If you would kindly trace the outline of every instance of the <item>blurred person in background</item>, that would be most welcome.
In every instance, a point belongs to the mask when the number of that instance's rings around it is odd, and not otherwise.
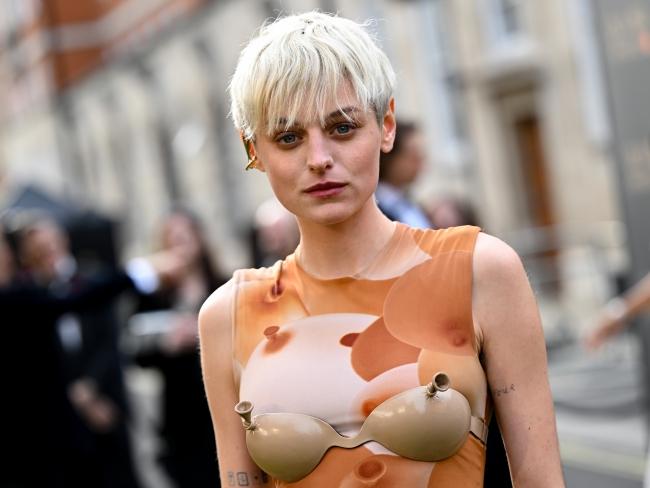
[[[67,393],[75,414],[74,452],[69,461],[75,463],[70,472],[78,477],[70,486],[124,487],[139,487],[132,462],[130,441],[127,428],[128,408],[123,376],[122,361],[118,347],[118,331],[116,319],[108,302],[78,313],[67,313],[58,318],[52,328],[56,333],[60,350]],[[75,258],[71,254],[67,235],[61,226],[51,219],[41,219],[29,225],[21,234],[19,244],[19,257],[24,268],[23,281],[48,289],[55,294],[67,294],[87,287],[90,279],[79,272]]]
[[[252,233],[253,249],[253,263],[254,267],[270,266],[293,252],[298,244],[300,235],[295,217],[289,212],[274,198],[270,198],[259,205],[255,213]]]
[[[88,440],[88,427],[82,420],[77,397],[74,406],[72,396],[79,393],[70,389],[69,374],[57,327],[59,318],[69,312],[92,311],[107,305],[120,294],[126,291],[150,294],[159,285],[171,282],[184,264],[183,252],[179,249],[129,261],[124,270],[111,270],[93,277],[81,287],[65,289],[49,285],[48,280],[29,280],[17,278],[15,253],[4,226],[0,224],[0,308],[2,312],[4,348],[1,361],[4,388],[0,429],[4,442],[12,448],[0,472],[0,485],[14,488],[98,486],[123,486],[121,478],[113,483],[100,481],[81,464],[86,460],[86,450],[93,445]],[[85,398],[87,415],[100,415],[99,421],[106,420],[109,414],[103,407],[104,398],[96,396]],[[47,222],[57,236],[53,241],[54,246],[61,244],[58,225]],[[11,233],[12,241],[18,243],[24,229],[16,229]],[[104,461],[112,466],[112,459],[108,458]],[[52,253],[44,252],[43,259]]]
[[[600,313],[597,326],[589,333],[585,339],[585,345],[590,349],[597,349],[605,342],[614,336],[626,329],[634,318],[638,315],[644,312],[650,311],[650,272],[644,278],[621,295],[613,298],[604,306]]]
[[[485,422],[495,413],[505,438],[513,481],[518,488],[564,487],[552,401],[546,370],[545,342],[535,299],[518,255],[503,242],[468,226],[442,230],[419,229],[389,220],[378,208],[374,196],[378,180],[380,154],[391,150],[395,133],[394,73],[388,59],[361,24],[336,16],[313,12],[281,18],[263,26],[242,51],[230,84],[231,112],[249,157],[248,167],[264,171],[276,197],[298,220],[301,238],[296,252],[269,268],[240,270],[202,306],[199,321],[204,379],[217,439],[222,484],[322,488],[337,486],[437,487],[482,486],[485,460]],[[437,381],[442,370],[451,383]]]
[[[599,348],[607,341],[628,328],[634,318],[643,313],[650,311],[650,272],[637,283],[622,294],[609,300],[600,312],[597,325],[593,330],[588,333],[584,340],[585,346],[590,350],[595,350]],[[646,456],[646,466],[643,487],[650,488],[650,449]]]
[[[199,219],[187,209],[176,208],[162,221],[160,242],[163,250],[183,246],[187,252],[187,264],[173,287],[141,299],[138,313],[132,318],[131,325],[144,324],[148,321],[153,325],[154,339],[140,342],[133,351],[135,362],[142,367],[155,368],[161,373],[163,379],[161,423],[158,429],[162,443],[159,459],[166,472],[178,488],[212,488],[219,485],[219,476],[215,453],[216,449],[210,416],[203,387],[198,350],[198,328],[197,321],[199,308],[208,296],[225,281],[213,263],[209,247]]]
[[[413,201],[409,195],[409,190],[421,173],[425,162],[424,142],[422,134],[416,124],[410,121],[398,120],[393,147],[390,152],[382,152],[380,156],[379,182],[375,194],[379,208],[391,220],[398,221],[417,228],[432,228],[431,222],[422,207]]]
[[[433,227],[442,229],[462,225],[467,225],[480,226],[477,217],[475,209],[470,202],[459,197],[447,196],[434,199],[431,204],[427,206],[426,210]]]

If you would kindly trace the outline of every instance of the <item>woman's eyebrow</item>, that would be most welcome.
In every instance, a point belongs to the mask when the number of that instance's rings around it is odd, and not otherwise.
[[[334,111],[329,114],[325,119],[325,123],[326,125],[330,123],[334,120],[338,120],[342,116],[347,119],[355,119],[354,115],[362,111],[358,107],[354,106],[349,106]]]
[[[280,117],[282,118],[277,119],[275,126],[275,127],[279,128],[279,131],[282,132],[290,130],[296,130],[304,128],[302,123],[298,121],[294,121],[292,125],[287,127],[288,119],[284,117]]]
[[[337,120],[338,120],[342,117],[346,119],[355,119],[354,115],[363,112],[358,106],[348,106],[333,111],[324,118],[325,126]],[[287,130],[295,130],[304,128],[304,124],[297,120],[289,127],[285,127],[288,121],[287,117],[279,117],[276,122],[276,127],[283,127],[282,131]]]

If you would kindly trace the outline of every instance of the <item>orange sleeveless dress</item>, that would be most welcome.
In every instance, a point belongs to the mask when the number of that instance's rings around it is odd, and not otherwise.
[[[233,351],[240,399],[251,401],[255,406],[254,415],[272,412],[289,412],[306,414],[325,420],[343,435],[355,435],[371,411],[385,400],[405,390],[429,383],[436,372],[443,371],[450,377],[452,387],[464,395],[469,403],[472,415],[486,421],[489,404],[486,376],[480,361],[481,336],[474,328],[472,317],[472,256],[479,228],[468,226],[442,230],[420,230],[397,223],[393,236],[367,269],[355,276],[326,280],[316,278],[303,271],[293,255],[269,268],[240,270],[234,274],[235,296],[233,306]],[[451,457],[435,463],[416,461],[398,456],[380,444],[371,442],[352,449],[330,448],[315,470],[301,480],[291,483],[275,480],[276,486],[322,488],[390,487],[394,488],[483,487],[485,445],[470,432],[463,447]]]

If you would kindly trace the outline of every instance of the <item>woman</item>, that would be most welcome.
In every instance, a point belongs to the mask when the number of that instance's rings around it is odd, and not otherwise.
[[[218,468],[214,457],[215,445],[209,412],[205,404],[199,359],[197,350],[198,342],[197,317],[199,308],[211,291],[224,283],[214,268],[198,217],[184,209],[177,208],[166,217],[162,225],[161,239],[163,251],[180,247],[185,248],[187,264],[174,285],[161,292],[141,299],[139,318],[161,318],[167,327],[157,341],[146,341],[135,354],[135,360],[140,366],[157,368],[161,373],[163,378],[161,437],[164,441],[160,460],[178,488],[192,488],[213,487],[219,480]]]
[[[356,486],[418,487],[435,486],[482,486],[484,465],[485,423],[495,411],[502,429],[515,486],[563,487],[551,396],[547,379],[545,347],[537,307],[519,258],[506,244],[470,226],[441,231],[419,230],[389,220],[378,210],[373,194],[377,185],[380,153],[391,150],[396,129],[393,93],[394,75],[387,58],[361,26],[345,19],[314,12],[284,18],[264,27],[242,52],[230,88],[233,118],[250,156],[249,166],[265,172],[277,199],[296,216],[302,237],[295,253],[269,268],[237,271],[230,282],[216,291],[203,306],[199,321],[204,380],[216,433],[222,483],[231,486],[351,487]]]

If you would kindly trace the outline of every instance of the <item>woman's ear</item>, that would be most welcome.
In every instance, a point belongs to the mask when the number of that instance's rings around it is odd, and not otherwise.
[[[263,165],[259,159],[257,155],[256,149],[252,140],[250,139],[246,139],[243,133],[244,132],[240,132],[240,138],[244,146],[245,150],[248,160],[246,167],[247,170],[252,169],[256,169],[265,172]]]
[[[391,151],[393,146],[397,127],[394,106],[394,98],[391,97],[387,110],[383,117],[382,126],[381,151],[387,153]]]

